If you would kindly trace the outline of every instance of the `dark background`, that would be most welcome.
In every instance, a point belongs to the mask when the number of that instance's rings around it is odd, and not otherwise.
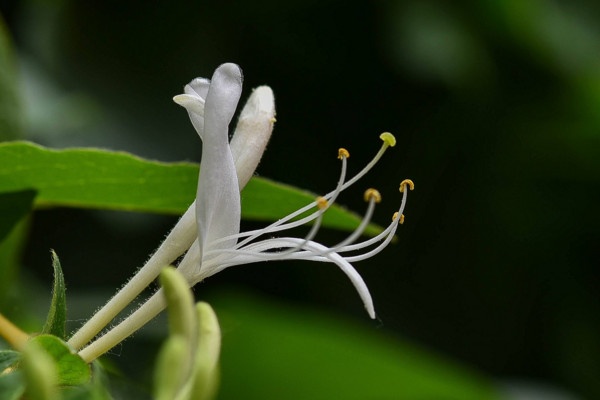
[[[598,256],[600,180],[600,3],[589,1],[516,0],[459,2],[450,5],[441,1],[324,1],[118,2],[3,1],[1,10],[17,48],[27,116],[24,138],[53,147],[92,146],[126,151],[163,161],[200,160],[201,146],[184,112],[170,100],[195,76],[210,76],[217,65],[230,61],[240,64],[245,74],[245,98],[253,87],[267,83],[275,91],[278,122],[258,174],[322,194],[333,187],[338,173],[335,158],[338,146],[349,148],[351,172],[360,169],[378,149],[380,132],[392,131],[399,141],[372,173],[339,201],[357,212],[364,209],[360,194],[368,186],[378,187],[384,198],[374,221],[385,225],[400,198],[396,187],[407,176],[417,184],[409,199],[398,241],[382,254],[357,266],[372,291],[382,329],[410,339],[500,379],[521,379],[548,383],[588,398],[600,398],[600,337]],[[140,265],[176,220],[170,217],[73,210],[46,210],[36,213],[25,260],[29,270],[42,281],[51,281],[47,250],[53,247],[61,257],[71,292],[117,288]],[[284,302],[311,304],[369,323],[355,292],[336,269],[299,263],[267,264],[229,270],[205,282],[197,298],[235,284]],[[333,244],[345,235],[325,230],[319,238]]]

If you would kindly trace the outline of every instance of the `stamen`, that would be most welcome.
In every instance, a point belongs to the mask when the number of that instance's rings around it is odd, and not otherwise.
[[[316,200],[306,206],[303,207],[264,228],[245,232],[223,238],[215,241],[207,245],[207,249],[219,243],[233,239],[247,238],[237,244],[234,248],[239,248],[266,233],[271,233],[289,229],[302,225],[318,218],[318,210],[308,216],[296,221],[291,222],[286,224],[287,221],[307,211],[316,206],[319,207]],[[341,157],[342,163],[340,176],[335,190],[320,198],[328,202],[327,208],[333,204],[345,186],[344,184],[347,168],[347,162],[346,157]]]
[[[326,256],[332,253],[337,253],[339,249],[341,249],[357,240],[362,234],[368,225],[372,217],[376,203],[379,203],[381,200],[381,196],[379,192],[375,189],[370,188],[366,191],[364,196],[366,201],[370,202],[364,216],[359,226],[354,232],[341,242],[331,247],[326,249],[325,253],[314,254],[317,256]]]
[[[376,236],[361,242],[350,245],[345,246],[337,250],[338,253],[348,252],[358,250],[369,246],[382,240],[390,234],[390,231],[393,237],[394,232],[391,232],[397,224],[395,221],[392,221],[385,230]]]
[[[380,137],[384,142],[384,143],[378,152],[370,162],[358,173],[351,179],[345,183],[342,189],[343,190],[352,185],[368,172],[376,164],[386,151],[388,147],[393,147],[395,144],[395,138],[391,133],[387,132],[380,135]]]
[[[349,262],[360,261],[368,258],[383,250],[392,239],[399,224],[396,222],[400,214],[400,223],[403,223],[403,212],[406,205],[407,195],[407,191],[404,191],[400,207],[398,212],[394,213],[392,222],[386,229],[386,230],[375,237],[359,243],[347,246],[337,250],[338,253],[357,250],[368,246],[380,240],[387,235],[387,236],[384,242],[374,249],[364,254],[350,257],[345,257]]]
[[[310,241],[315,237],[317,233],[320,228],[322,221],[322,217],[325,211],[329,208],[329,204],[326,199],[322,197],[318,197],[316,201],[317,205],[319,209],[317,218],[311,229],[307,235],[302,243],[298,243],[295,247],[292,247],[287,250],[274,254],[278,258],[296,252],[300,250]]]
[[[404,222],[405,217],[403,213],[401,216],[400,214],[400,217],[399,224],[403,224]],[[400,213],[396,212],[395,212],[392,219],[393,219],[394,222],[398,217],[398,214]]]
[[[249,237],[238,244],[237,248],[253,240],[267,232],[271,233],[295,227],[312,220],[317,217],[313,215],[309,216],[289,224],[281,225],[316,206],[316,202],[312,202],[266,227],[258,230],[250,231],[224,238],[214,243],[216,244],[219,242],[236,238]],[[363,177],[366,173],[370,171],[383,155],[388,147],[395,143],[395,139],[391,133],[388,135],[382,134],[384,143],[380,149],[369,163],[351,179],[345,182],[335,190],[322,197],[332,202],[344,190]],[[344,173],[345,175],[345,158],[342,158]]]
[[[329,203],[326,199],[322,197],[318,197],[316,201],[317,205],[317,207],[321,210],[323,210],[329,207]]]
[[[409,179],[406,179],[401,182],[399,190],[401,193],[404,192],[404,189],[406,185],[408,185],[410,190],[414,190],[414,185],[413,181]]]
[[[381,201],[381,194],[376,189],[370,188],[365,191],[364,196],[364,200],[368,202],[369,201],[374,200],[375,203],[380,203]]]
[[[400,211],[394,213],[394,216],[392,222],[385,231],[385,240],[373,249],[365,253],[343,258],[350,263],[365,260],[372,257],[380,252],[387,247],[396,233],[399,224],[396,223],[399,213],[401,215],[399,223],[402,223],[404,215],[400,213],[403,211],[406,204],[406,191],[402,199],[402,203],[400,206]],[[354,250],[357,250],[368,246],[382,239],[384,235],[383,231],[381,234],[377,235],[376,240],[371,239],[351,246],[347,246],[342,249],[338,250],[338,253]]]
[[[351,157],[350,156],[349,152],[344,148],[340,148],[338,151],[338,159],[347,158]]]
[[[396,143],[396,139],[395,139],[394,135],[389,132],[385,132],[381,134],[380,137],[384,142],[387,145],[391,147],[394,147]]]
[[[323,213],[325,209],[318,212],[318,218],[313,227],[305,239],[289,238],[283,238],[269,239],[228,250],[224,249],[213,250],[208,253],[216,253],[220,254],[227,253],[233,256],[243,256],[260,260],[279,260],[288,259],[291,254],[294,253],[294,259],[301,259],[305,257],[324,258],[328,258],[328,255],[335,253],[340,249],[353,242],[360,237],[368,225],[372,217],[376,203],[381,200],[381,196],[376,189],[368,189],[369,197],[365,192],[365,197],[369,204],[365,215],[358,228],[349,236],[341,242],[330,248],[323,246],[324,251],[319,253],[299,252],[304,248],[311,243],[321,223]],[[292,241],[295,245],[284,251],[272,253],[267,251],[277,248],[271,245],[278,242],[279,247],[287,247],[286,242]],[[207,254],[204,258],[205,263],[207,261],[212,264],[217,258],[215,257],[207,260]],[[210,265],[205,264],[202,268],[210,268]],[[268,242],[271,246],[265,246]]]

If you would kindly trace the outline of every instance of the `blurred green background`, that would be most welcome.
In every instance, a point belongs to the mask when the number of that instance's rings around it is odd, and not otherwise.
[[[351,286],[335,267],[303,263],[261,264],[226,271],[196,287],[197,298],[218,303],[234,290],[296,312],[299,306],[375,333],[393,337],[456,361],[514,390],[538,387],[562,398],[600,398],[600,329],[599,214],[594,208],[600,201],[600,3],[592,1],[515,0],[455,2],[432,1],[301,1],[89,2],[31,1],[2,1],[1,10],[16,56],[14,61],[3,55],[1,80],[14,65],[18,75],[18,91],[4,95],[3,113],[11,114],[18,103],[25,117],[16,121],[0,117],[21,131],[20,137],[52,147],[91,146],[125,151],[162,161],[199,160],[202,147],[184,112],[170,100],[195,76],[209,77],[217,65],[231,60],[243,66],[246,97],[252,87],[267,83],[275,91],[278,123],[258,174],[320,193],[333,187],[337,178],[336,151],[341,145],[350,151],[350,171],[358,171],[377,150],[381,131],[394,132],[399,143],[359,185],[343,195],[339,202],[358,212],[364,208],[360,193],[372,185],[384,196],[374,221],[385,225],[399,200],[398,183],[406,177],[414,180],[398,241],[377,257],[356,265],[372,291],[379,320],[370,322]],[[35,277],[43,294],[52,278],[48,250],[53,247],[61,259],[70,292],[73,328],[127,279],[157,245],[175,220],[162,216],[60,209],[35,213],[20,278]],[[114,358],[128,370],[125,354],[143,354],[144,347],[131,340],[122,347],[123,357]],[[333,244],[345,234],[323,230],[320,240]],[[231,357],[238,367],[241,376],[248,359]],[[236,399],[233,382],[222,394]],[[139,373],[140,380],[148,379],[148,366]],[[238,294],[238,309],[243,311],[244,297]],[[224,360],[224,383],[231,376]]]

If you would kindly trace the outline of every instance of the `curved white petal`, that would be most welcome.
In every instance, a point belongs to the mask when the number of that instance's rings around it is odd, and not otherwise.
[[[229,144],[228,127],[235,112],[242,91],[242,75],[241,70],[237,65],[229,63],[218,67],[214,73],[207,93],[204,110],[204,124],[203,145],[196,202],[196,215],[198,231],[198,241],[201,250],[206,243],[227,236],[238,233],[241,214],[239,187],[236,169]],[[236,242],[224,242],[222,247],[230,247]]]
[[[204,113],[205,101],[210,84],[210,80],[203,78],[196,78],[184,87],[184,94],[175,96],[173,99],[176,103],[182,106],[188,110],[188,114],[193,125],[202,140],[203,136],[204,128]]]
[[[256,169],[272,133],[275,120],[275,106],[273,93],[270,87],[266,86],[260,86],[254,90],[242,110],[236,126],[235,132],[231,140],[230,144],[233,156],[237,167],[238,176],[240,183],[240,190],[249,181]]]
[[[228,267],[264,261],[275,260],[309,260],[336,264],[348,277],[361,298],[366,310],[371,318],[376,318],[372,297],[362,277],[346,259],[337,253],[329,251],[330,249],[319,243],[298,238],[288,237],[268,239],[249,245],[245,248],[237,250],[233,249],[223,249],[220,257],[205,261],[201,273],[191,282],[194,284],[222,271]],[[305,250],[291,253],[268,253],[268,251],[281,248],[291,246],[300,246]]]
[[[184,93],[192,95],[197,95],[203,99],[207,99],[206,98],[210,84],[210,80],[205,78],[194,78],[189,84],[184,87]]]

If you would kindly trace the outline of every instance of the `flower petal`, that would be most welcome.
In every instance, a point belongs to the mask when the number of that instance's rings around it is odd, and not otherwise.
[[[203,145],[196,203],[196,215],[198,231],[198,241],[200,249],[204,249],[206,243],[227,236],[238,233],[241,213],[239,186],[235,166],[228,139],[228,127],[235,112],[242,91],[242,75],[241,70],[237,65],[229,63],[219,66],[213,75],[206,99],[204,111],[204,120]],[[223,248],[235,244],[235,240],[222,243]]]
[[[235,132],[231,140],[230,144],[232,152],[237,168],[238,176],[240,183],[240,189],[242,189],[252,176],[260,160],[270,138],[275,120],[275,108],[273,92],[268,86],[260,86],[254,90],[242,110],[236,126]]]
[[[184,87],[185,94],[175,96],[173,99],[176,103],[182,106],[188,110],[188,114],[193,125],[202,140],[203,136],[204,128],[204,113],[205,101],[210,84],[210,80],[203,78],[196,78]]]

